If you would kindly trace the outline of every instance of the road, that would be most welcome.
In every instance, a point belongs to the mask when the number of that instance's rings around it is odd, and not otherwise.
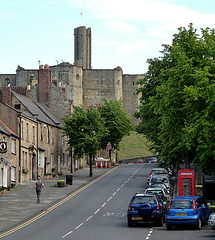
[[[199,231],[190,229],[179,229],[168,231],[164,227],[160,228],[152,225],[141,225],[131,228],[127,227],[127,221],[126,214],[128,205],[132,195],[137,192],[141,192],[145,189],[147,176],[153,164],[130,164],[117,167],[104,176],[92,182],[66,198],[66,199],[51,207],[37,216],[24,223],[15,229],[12,229],[10,234],[2,238],[6,240],[39,240],[44,239],[85,240],[119,240],[148,239],[152,240],[185,239],[193,240],[200,239],[215,239],[215,231],[206,227]]]

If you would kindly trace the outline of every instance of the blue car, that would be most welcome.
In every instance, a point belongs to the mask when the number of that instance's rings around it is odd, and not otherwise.
[[[164,214],[164,209],[162,201],[161,201],[156,193],[152,194],[148,194],[136,193],[132,198],[129,204],[127,214],[128,227],[132,227],[134,225],[132,224],[141,223],[154,223],[158,226],[163,226]]]
[[[209,216],[211,211],[210,208],[202,196],[181,196],[180,197],[176,197],[170,201],[167,211],[166,216],[166,226],[167,230],[173,229],[172,228],[172,226],[187,225],[193,226],[197,229],[201,229],[203,223],[208,221]]]

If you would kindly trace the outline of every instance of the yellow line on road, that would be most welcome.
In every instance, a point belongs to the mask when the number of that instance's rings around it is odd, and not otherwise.
[[[32,223],[41,218],[47,214],[52,211],[56,208],[72,198],[93,184],[98,181],[105,176],[114,170],[120,166],[118,166],[108,171],[97,178],[93,180],[84,186],[77,190],[73,193],[69,195],[63,199],[46,210],[40,213],[34,217],[27,221],[1,234],[0,235],[0,239],[4,237],[17,231],[18,230],[23,228],[27,226]]]

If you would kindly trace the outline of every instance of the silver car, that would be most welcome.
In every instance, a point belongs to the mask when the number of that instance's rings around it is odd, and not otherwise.
[[[156,187],[156,185],[160,185],[163,184],[167,187],[168,191],[170,188],[170,184],[168,176],[164,174],[159,174],[161,175],[155,174],[157,175],[153,175],[150,180],[149,183],[149,187]]]
[[[210,214],[208,221],[208,225],[214,230],[215,230],[215,213],[211,213],[213,214]]]

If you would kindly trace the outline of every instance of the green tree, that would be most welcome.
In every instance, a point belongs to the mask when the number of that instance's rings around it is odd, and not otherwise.
[[[161,57],[148,60],[149,67],[145,78],[140,80],[138,83],[144,85],[137,90],[142,93],[141,104],[139,108],[139,112],[134,115],[142,120],[137,129],[137,131],[145,134],[148,139],[154,144],[151,144],[167,163],[177,165],[184,159],[189,162],[194,161],[201,163],[203,166],[208,168],[214,165],[215,149],[215,137],[214,133],[215,127],[214,121],[215,95],[215,33],[214,29],[201,29],[201,37],[198,33],[191,23],[187,28],[179,28],[179,33],[173,36],[172,45],[163,45],[164,48]]]
[[[104,135],[102,139],[102,148],[105,149],[107,145],[108,142],[111,142],[112,147],[117,150],[119,148],[119,144],[123,137],[124,136],[129,135],[130,132],[132,128],[131,121],[131,120],[127,115],[123,108],[122,100],[111,100],[103,99],[103,104],[98,107],[98,109],[100,113],[102,118],[104,119],[106,128],[108,129],[108,135]]]
[[[90,176],[92,176],[92,162],[93,156],[95,156],[97,152],[101,147],[101,139],[108,133],[103,120],[100,114],[93,106],[89,107],[85,112],[82,106],[76,106],[73,113],[69,116],[65,116],[63,120],[65,124],[63,129],[65,133],[69,138],[69,143],[70,153],[74,148],[74,156],[81,159],[85,155],[89,155],[90,161]]]

